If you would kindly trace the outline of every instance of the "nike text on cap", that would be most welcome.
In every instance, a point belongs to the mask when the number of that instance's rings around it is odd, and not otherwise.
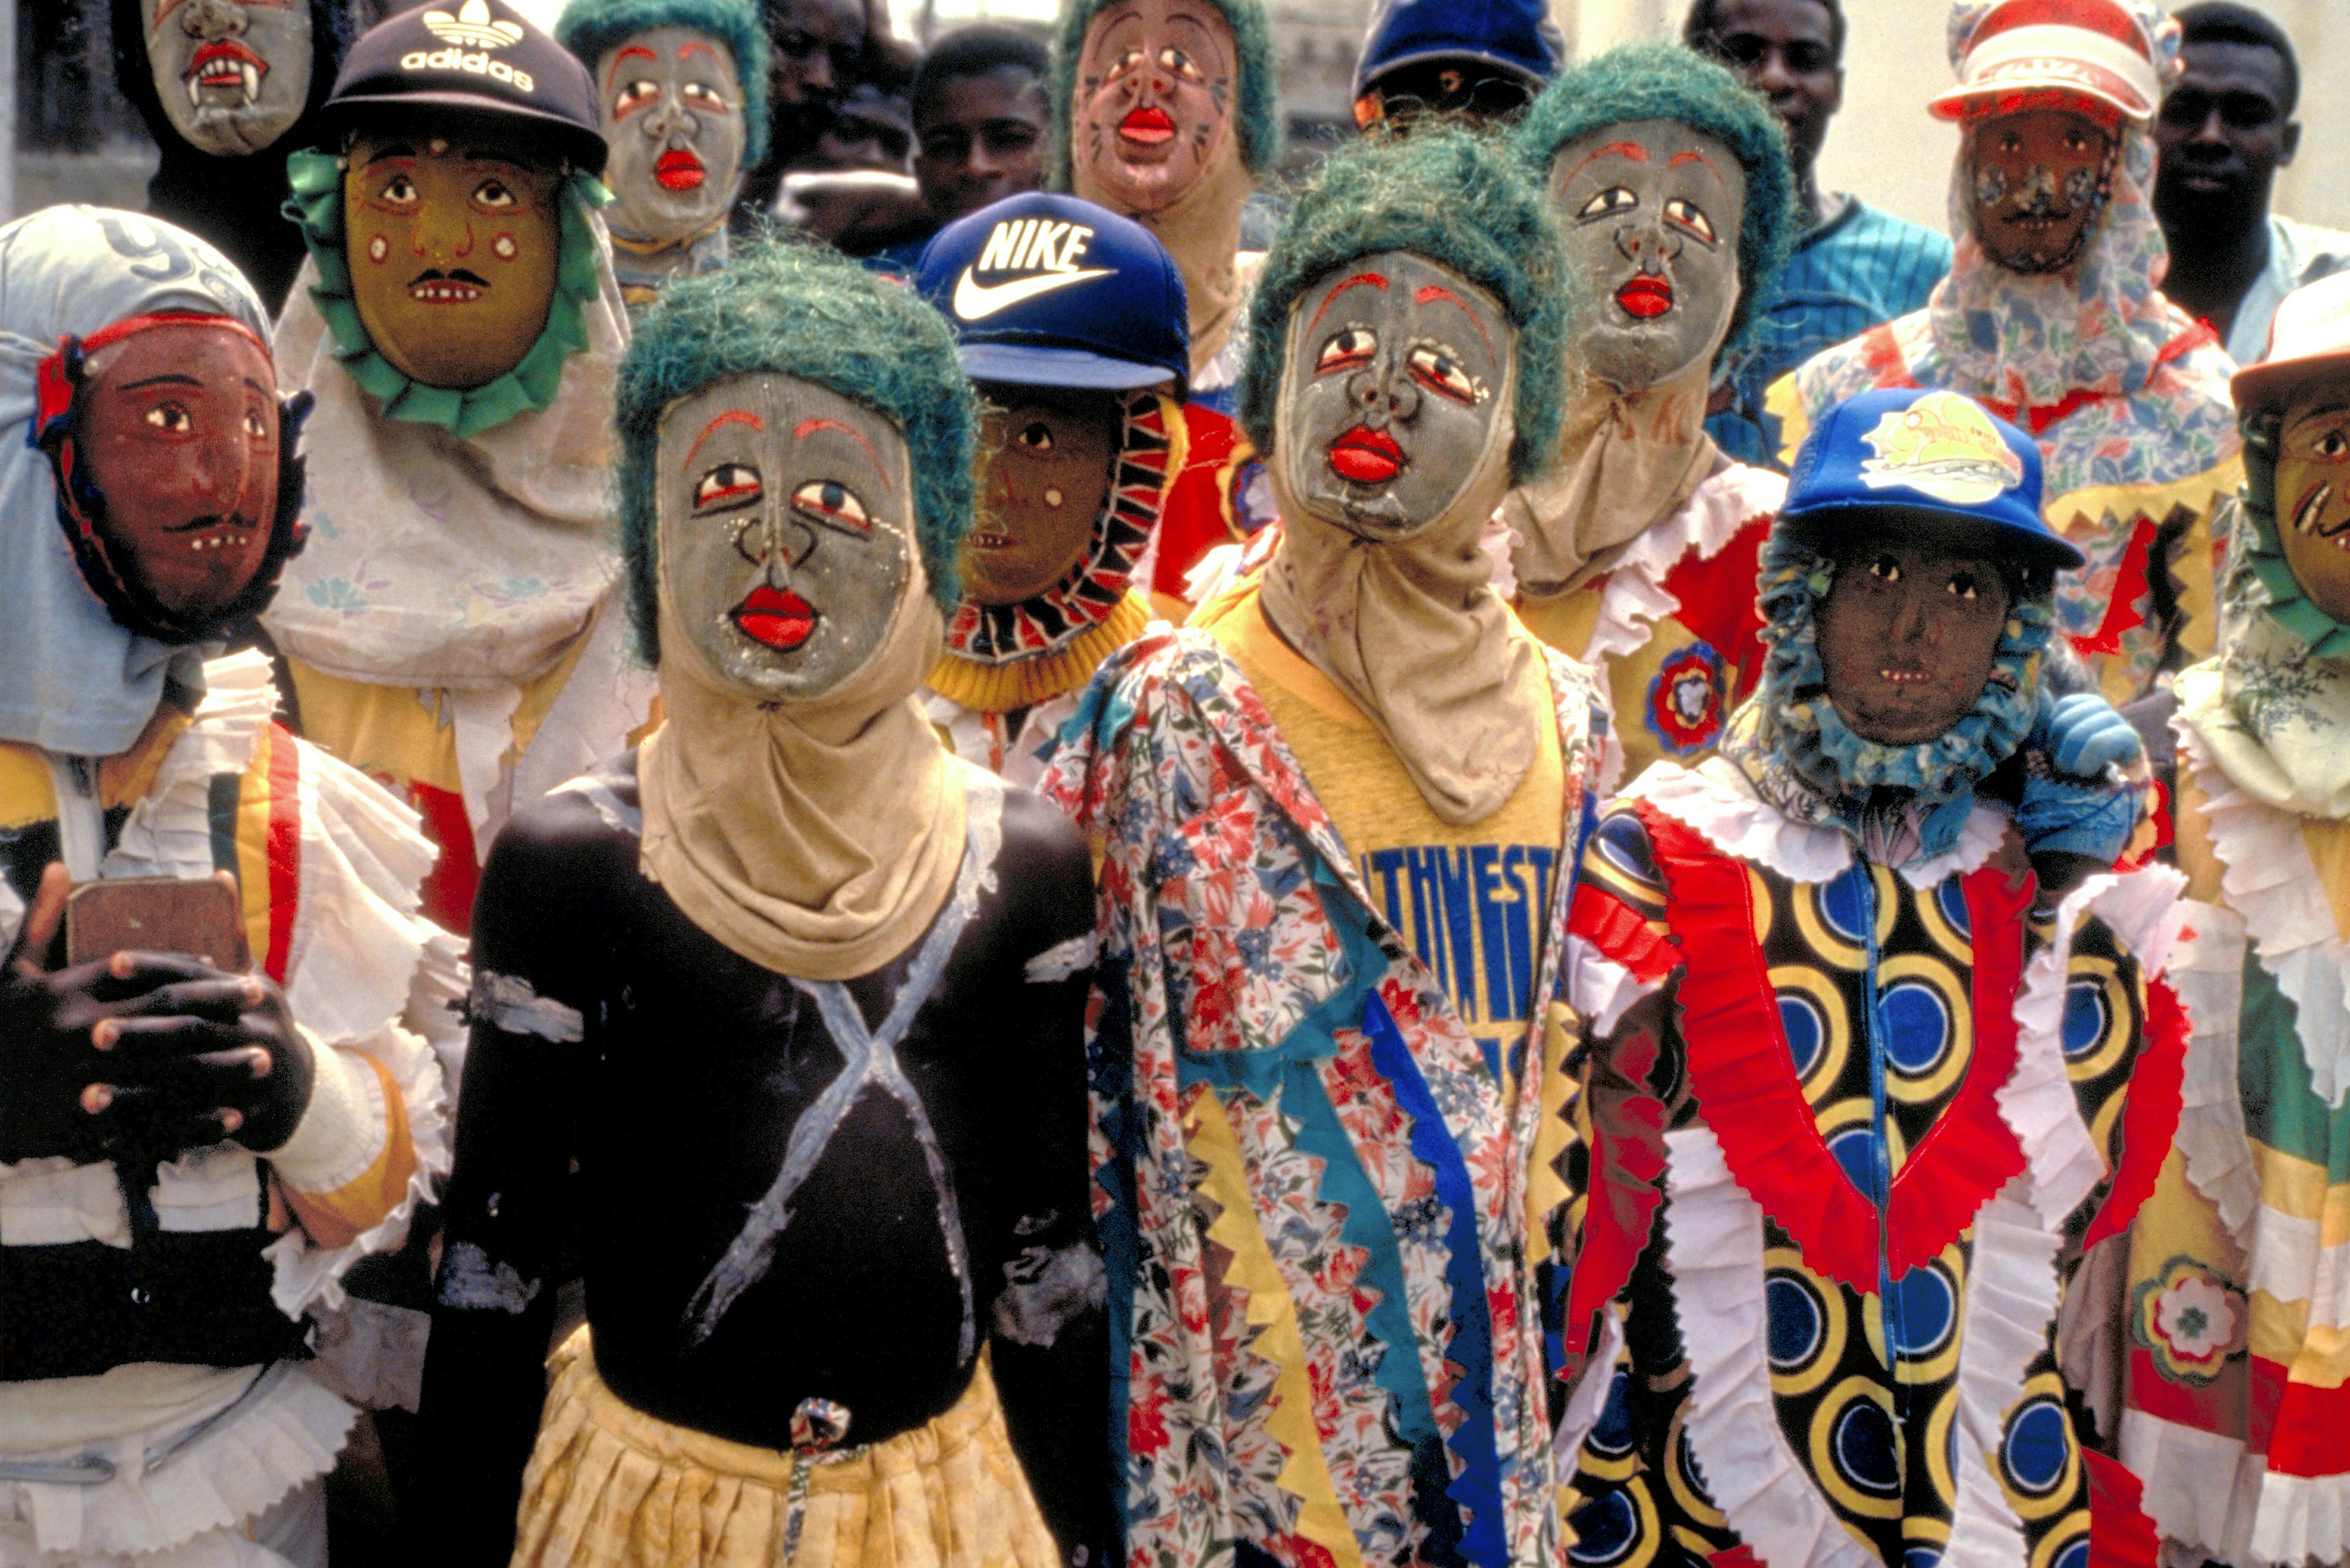
[[[1173,395],[1182,396],[1189,372],[1188,306],[1180,271],[1162,245],[1140,225],[1097,205],[1061,194],[1030,192],[1010,198],[950,224],[931,240],[917,267],[915,285],[954,328],[965,373],[975,381],[1117,391],[1170,382]]]
[[[598,128],[593,81],[583,65],[503,0],[428,0],[427,4],[392,16],[366,33],[352,46],[320,116],[326,134],[337,141],[357,124],[409,110],[438,109],[457,116],[530,121],[556,145],[573,167],[600,174],[608,150]]]

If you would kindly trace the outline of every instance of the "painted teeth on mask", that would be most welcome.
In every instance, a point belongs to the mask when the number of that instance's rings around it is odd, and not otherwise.
[[[202,89],[205,87],[225,86],[232,81],[239,82],[243,89],[244,106],[250,106],[258,99],[260,75],[259,68],[250,63],[219,62],[186,78],[186,85],[192,109],[203,107]]]
[[[2334,488],[2330,482],[2322,484],[2304,500],[2294,514],[2293,525],[2296,532],[2306,534],[2314,531],[2316,523],[2324,509],[2333,497]]]

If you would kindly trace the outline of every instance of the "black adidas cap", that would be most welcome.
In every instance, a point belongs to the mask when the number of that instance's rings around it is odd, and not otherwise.
[[[429,0],[427,5],[393,16],[369,31],[350,47],[320,118],[327,137],[338,141],[352,127],[386,110],[434,106],[486,116],[535,120],[575,167],[599,175],[607,160],[591,78],[583,64],[503,0]]]

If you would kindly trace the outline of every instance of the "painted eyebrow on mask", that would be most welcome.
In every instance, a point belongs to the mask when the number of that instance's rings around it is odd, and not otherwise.
[[[1307,330],[1310,334],[1334,303],[1348,290],[1360,286],[1370,286],[1385,292],[1389,286],[1389,281],[1385,275],[1369,271],[1351,276],[1340,284],[1329,293],[1310,320]]]
[[[717,49],[706,40],[695,39],[684,43],[677,52],[677,57],[681,61],[697,52],[710,55],[713,59],[717,58]]]
[[[134,391],[158,386],[172,386],[202,389],[203,383],[197,377],[182,372],[164,372],[125,384],[122,390]]]
[[[632,45],[622,48],[614,57],[608,69],[606,86],[608,90],[621,65],[632,57],[640,57],[649,62],[658,64],[658,57],[654,51],[645,47]]]
[[[1591,162],[1611,155],[1620,156],[1636,162],[1647,162],[1649,157],[1647,148],[1636,142],[1619,141],[1602,146],[1587,155],[1567,172],[1565,178],[1570,180]]]
[[[1493,347],[1484,327],[1475,313],[1457,294],[1441,285],[1428,285],[1420,287],[1415,294],[1415,303],[1424,305],[1438,301],[1451,302],[1468,316],[1490,356],[1494,354]]]
[[[1677,153],[1671,158],[1669,167],[1677,168],[1691,162],[1701,164],[1720,182],[1727,187],[1727,181],[1711,159],[1700,151],[1691,150]]]
[[[681,470],[689,469],[702,444],[716,430],[729,424],[742,424],[763,433],[765,428],[764,421],[757,414],[748,410],[737,409],[723,411],[710,420],[695,438],[681,464]]]
[[[873,449],[862,434],[846,424],[830,419],[817,417],[804,421],[794,431],[794,440],[804,440],[812,434],[826,430],[837,431],[848,436],[864,451],[887,493],[894,498],[894,487]]]

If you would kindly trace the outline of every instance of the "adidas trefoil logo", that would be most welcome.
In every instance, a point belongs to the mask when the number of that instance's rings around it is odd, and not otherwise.
[[[432,50],[411,50],[399,61],[403,71],[456,70],[506,82],[526,95],[536,88],[532,75],[492,57],[492,54],[522,40],[524,28],[513,21],[494,16],[485,0],[464,0],[454,15],[440,9],[423,11],[420,19],[426,28],[451,47]]]
[[[494,19],[485,0],[464,0],[455,16],[437,9],[425,11],[421,19],[427,29],[448,43],[492,50],[500,49],[519,41],[524,32],[519,25],[504,19]]]

